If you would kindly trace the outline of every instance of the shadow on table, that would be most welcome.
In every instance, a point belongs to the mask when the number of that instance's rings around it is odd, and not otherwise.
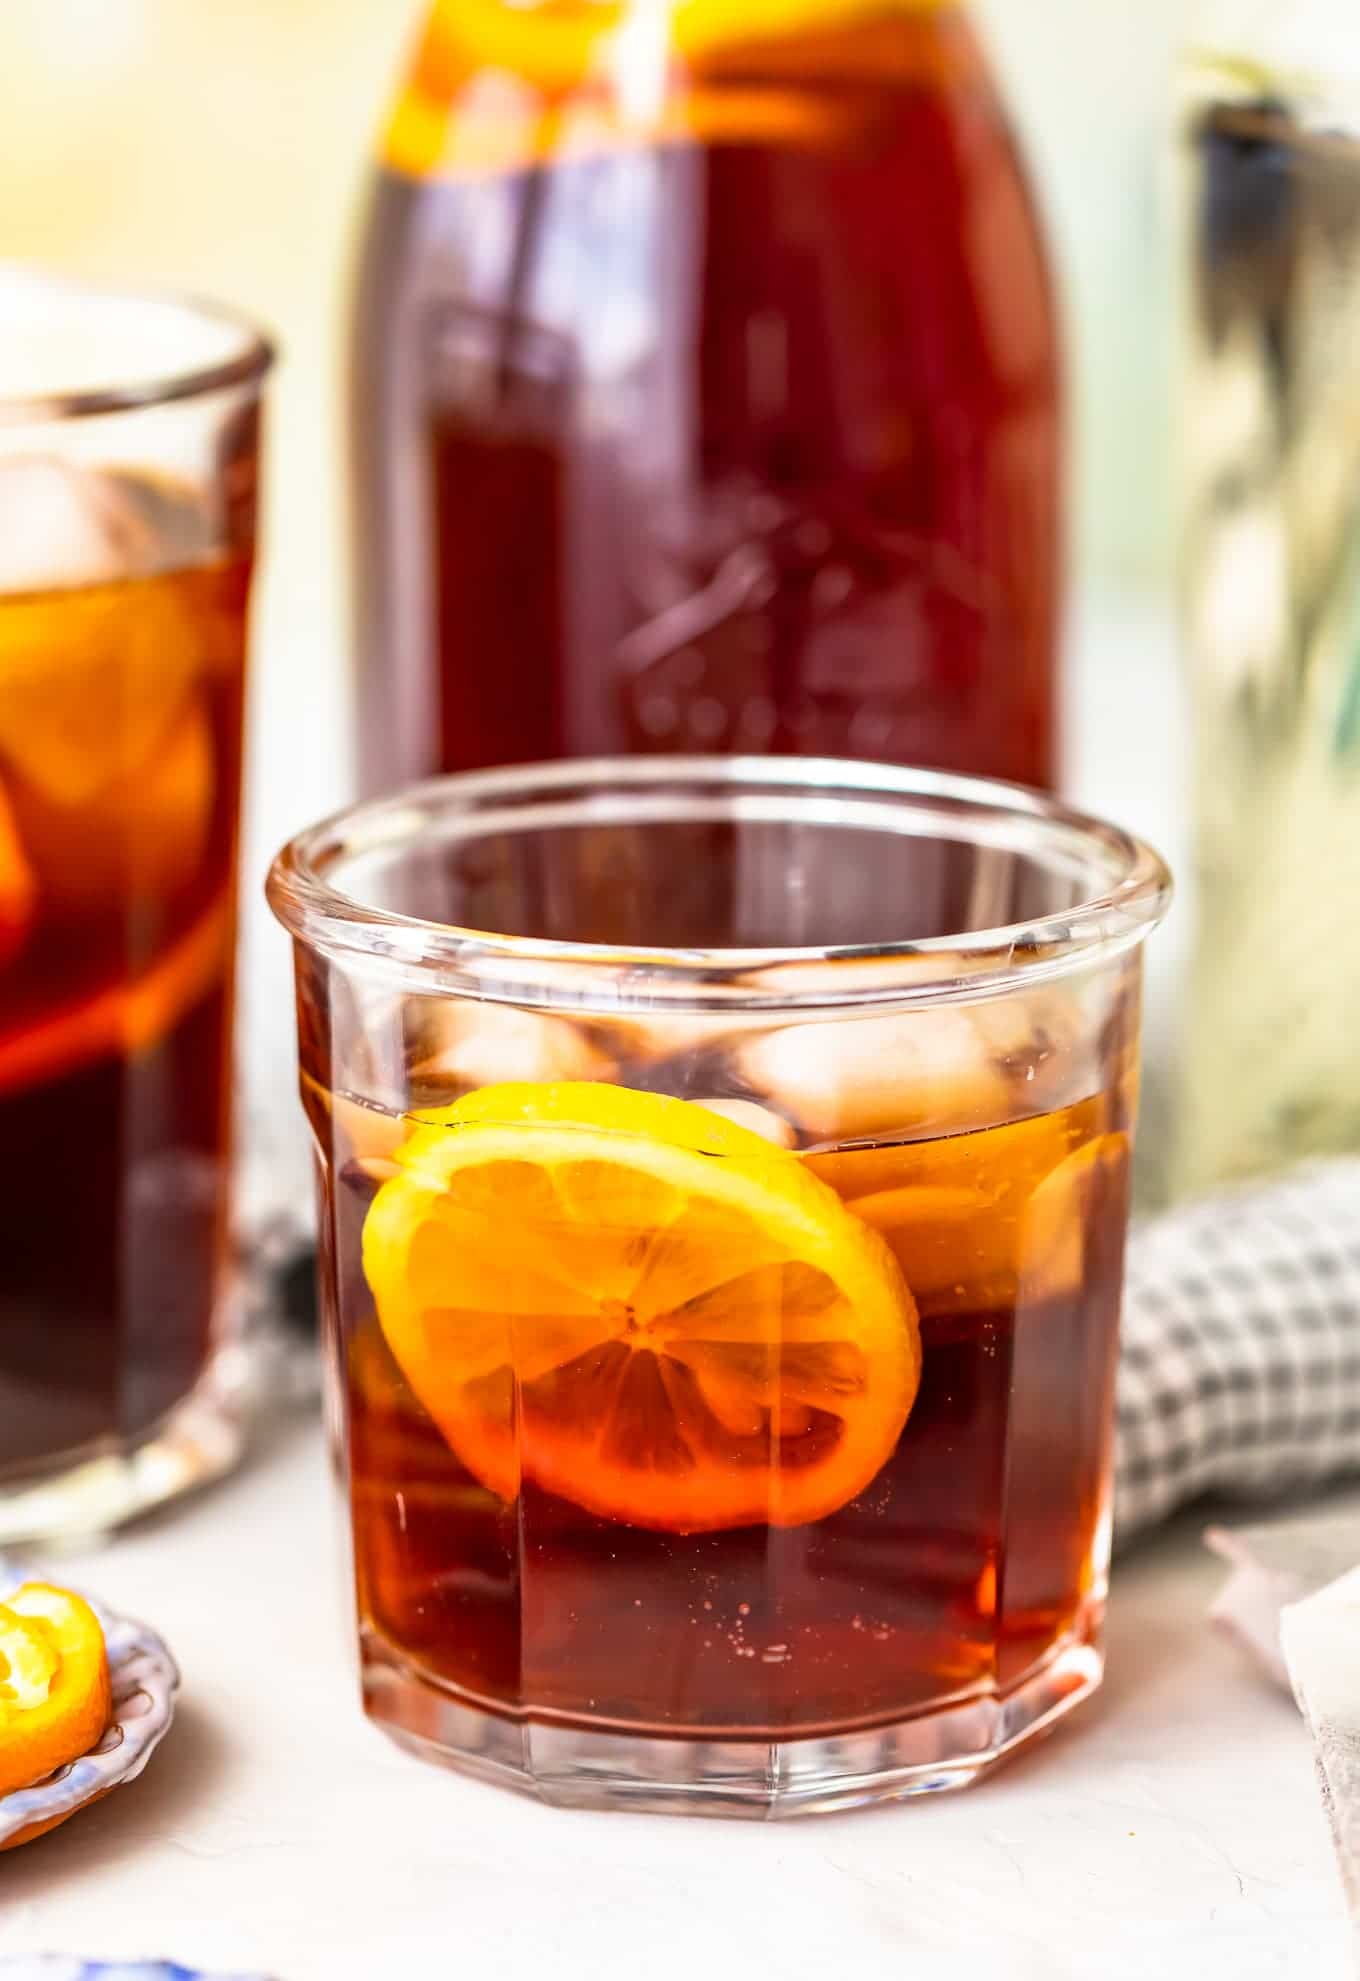
[[[56,1882],[75,1883],[86,1871],[103,1871],[123,1857],[175,1838],[176,1832],[211,1801],[222,1782],[229,1756],[228,1743],[208,1713],[181,1700],[171,1727],[139,1778],[118,1787],[98,1804],[77,1813],[56,1830],[0,1858],[0,1878],[6,1907],[49,1892]]]

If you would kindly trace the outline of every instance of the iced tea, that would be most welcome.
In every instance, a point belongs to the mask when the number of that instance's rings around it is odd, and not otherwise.
[[[228,1304],[232,982],[247,604],[252,570],[259,383],[268,352],[242,325],[194,307],[0,272],[0,1196],[5,1265],[0,1281],[0,1540],[104,1525],[222,1467],[237,1446],[234,1428],[208,1399],[186,1417],[221,1339]]]
[[[236,830],[248,561],[240,557],[143,578],[0,599],[0,1150],[0,1187],[5,1207],[5,1269],[0,1297],[0,1477],[146,1434],[192,1387],[203,1366],[224,1271]]]
[[[420,991],[391,957],[298,944],[303,1096],[317,1144],[338,1437],[351,1491],[355,1575],[368,1709],[410,1744],[568,1800],[806,1808],[960,1782],[1091,1689],[1100,1673],[1113,1387],[1136,1078],[1137,958],[1115,955],[1056,972],[1050,942],[1010,943],[1001,977],[978,952],[793,955],[735,970],[677,1012],[654,952],[604,966],[591,909],[615,917],[621,869],[663,826],[581,826],[575,849],[560,806],[529,857],[509,805],[486,835],[454,852],[434,830],[398,878],[381,834],[356,866],[367,896],[401,915],[497,887],[513,934],[532,911],[553,940],[574,920],[591,954],[490,957],[472,936],[466,970],[489,994]],[[921,915],[930,863],[877,832],[850,848],[826,816],[801,825],[803,888],[826,889],[840,860],[875,871],[880,914],[896,868],[911,867]],[[1033,874],[965,841],[966,819],[946,847],[967,896],[1003,914],[1039,894]],[[706,894],[714,938],[737,936],[725,867],[691,865],[702,878],[654,901],[651,924],[677,946]],[[751,882],[790,863],[761,857],[753,822],[738,915],[791,918]],[[833,926],[857,888],[848,864]]]

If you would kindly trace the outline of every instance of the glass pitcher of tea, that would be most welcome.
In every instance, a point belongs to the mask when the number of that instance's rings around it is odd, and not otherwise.
[[[667,751],[855,755],[1052,784],[1059,555],[1061,381],[1054,305],[1039,223],[1006,116],[968,19],[947,0],[437,0],[387,126],[360,255],[351,370],[358,607],[361,780],[370,791],[434,771],[573,756]]]

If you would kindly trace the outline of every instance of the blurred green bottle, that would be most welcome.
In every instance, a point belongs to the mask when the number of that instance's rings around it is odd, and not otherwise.
[[[1208,10],[1186,57],[1181,122],[1185,196],[1183,625],[1193,683],[1196,734],[1197,926],[1181,1081],[1181,1119],[1170,1181],[1179,1193],[1276,1167],[1300,1155],[1360,1147],[1360,652],[1360,27],[1352,0],[1240,1]]]

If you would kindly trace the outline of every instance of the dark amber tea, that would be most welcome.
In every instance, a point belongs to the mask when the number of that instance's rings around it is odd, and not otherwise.
[[[449,1253],[449,1279],[412,1318],[378,1248],[371,1161],[341,1166],[339,1223],[358,1236],[368,1220],[369,1276],[355,1259],[348,1276],[368,1309],[348,1341],[356,1558],[361,1606],[373,1630],[442,1680],[502,1710],[536,1708],[644,1732],[834,1735],[1022,1678],[1091,1620],[1102,1591],[1094,1554],[1105,1509],[1110,1410],[1126,1198],[1126,1133],[1101,1099],[1052,1115],[945,1140],[830,1149],[781,1162],[750,1149],[704,1152],[711,1188],[663,1225],[645,1153],[635,1170],[611,1125],[620,1159],[602,1167],[582,1124],[556,1135],[524,1126],[451,1187],[397,1177],[390,1215],[414,1189],[425,1217],[392,1270],[419,1279],[436,1249]],[[781,1250],[753,1210],[748,1243],[733,1236],[746,1175],[764,1197],[780,1187],[825,1218],[826,1244],[845,1246],[844,1275]],[[471,1326],[439,1310],[481,1250],[499,1281],[498,1347],[465,1361]],[[857,1268],[898,1293],[896,1344],[871,1337]],[[583,1311],[553,1323],[534,1304],[563,1280],[569,1258]],[[572,1107],[608,1123],[633,1112],[611,1089],[581,1089]],[[842,1201],[848,1220],[799,1178],[799,1167]],[[855,1223],[886,1239],[901,1278]],[[721,1137],[694,1115],[672,1132]],[[497,1463],[515,1421],[519,1462]],[[507,1091],[491,1088],[476,1103],[499,1111]]]
[[[364,782],[375,792],[429,771],[628,751],[796,751],[925,763],[1047,785],[1053,778],[1060,453],[1058,338],[1045,258],[1025,176],[987,66],[961,9],[927,0],[712,0],[640,11],[603,0],[439,0],[389,124],[361,257],[352,384]]]
[[[1108,1548],[1112,1404],[1137,1059],[1137,953],[1085,949],[1080,892],[1125,873],[1139,914],[1158,911],[1161,872],[1131,847],[1046,873],[1042,801],[958,781],[939,813],[906,773],[899,838],[887,798],[818,788],[861,767],[771,764],[772,793],[655,766],[656,790],[595,766],[575,789],[541,769],[458,781],[367,809],[275,871],[275,902],[297,930],[303,1093],[318,1149],[340,1444],[351,1496],[355,1581],[368,1709],[408,1744],[565,1801],[808,1809],[965,1782],[1097,1682]],[[844,947],[773,946],[814,903]],[[867,955],[870,930],[902,915],[922,947]],[[487,926],[491,890],[507,940],[458,932]],[[644,949],[611,947],[639,911]],[[1005,925],[970,934],[970,902]],[[302,860],[341,876],[328,899]]]
[[[0,1294],[0,1476],[99,1447],[101,1440],[136,1441],[188,1393],[203,1367],[225,1263],[230,993],[248,562],[241,557],[150,577],[0,598],[0,1144],[6,1263]]]

